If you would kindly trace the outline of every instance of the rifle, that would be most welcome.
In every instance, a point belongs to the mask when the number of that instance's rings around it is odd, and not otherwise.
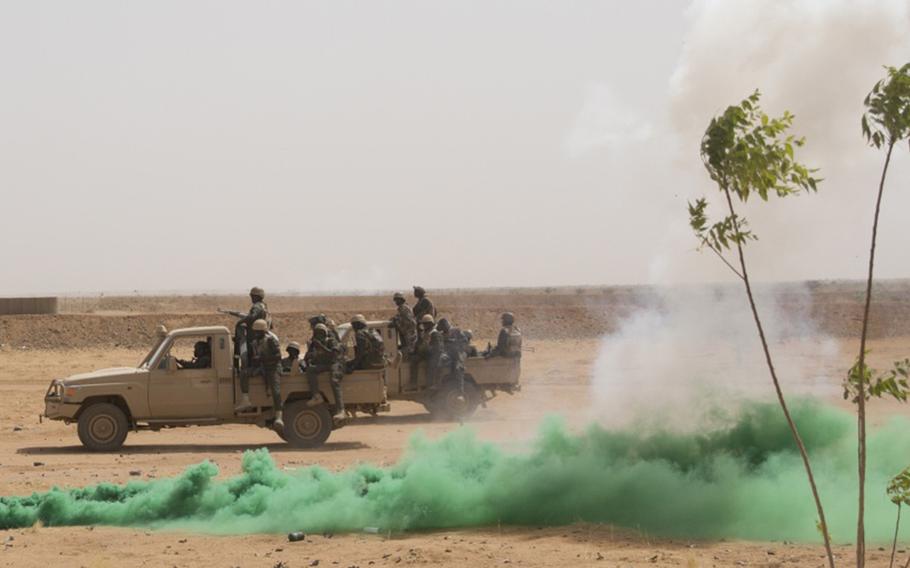
[[[248,315],[240,311],[223,309],[224,308],[217,308],[217,312],[219,313],[231,315],[235,317],[242,318]]]

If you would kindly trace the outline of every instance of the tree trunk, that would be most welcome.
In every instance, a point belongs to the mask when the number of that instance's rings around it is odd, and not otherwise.
[[[858,429],[858,476],[859,480],[856,555],[857,568],[864,568],[865,558],[864,514],[865,496],[866,450],[865,358],[872,290],[877,230],[884,185],[894,145],[893,140],[889,144],[879,186],[874,215],[868,270],[867,284],[858,362],[859,386],[857,425]]]
[[[805,468],[813,497],[815,502],[825,546],[829,567],[834,568],[835,564],[827,525],[822,504],[812,470],[807,451],[790,413],[775,370],[767,341],[756,305],[746,266],[743,248],[741,243],[738,239],[736,242],[742,277],[752,313],[759,335],[767,366],[769,370],[778,400],[789,428],[796,443]],[[725,185],[724,190],[729,210],[733,221],[734,231],[738,234],[739,230],[729,189]]]
[[[900,520],[901,510],[901,503],[899,502],[897,506],[897,516],[894,535],[893,541],[890,561],[889,568],[892,568],[894,562],[898,537]]]

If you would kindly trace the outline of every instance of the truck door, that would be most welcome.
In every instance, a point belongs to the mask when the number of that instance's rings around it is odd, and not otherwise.
[[[165,418],[188,419],[195,418],[211,418],[215,416],[218,399],[218,375],[214,364],[217,346],[213,344],[213,338],[209,336],[179,336],[171,339],[169,344],[150,374],[149,387],[149,404],[152,418]],[[195,356],[200,352],[199,344],[207,346],[208,358]]]

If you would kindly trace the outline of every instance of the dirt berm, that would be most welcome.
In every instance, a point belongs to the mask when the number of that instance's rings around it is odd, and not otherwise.
[[[245,310],[250,301],[244,296],[202,295],[176,296],[110,296],[90,298],[61,298],[62,313],[56,315],[0,316],[0,343],[5,349],[88,348],[101,346],[144,347],[150,344],[156,326],[162,323],[170,328],[218,324],[233,326],[234,318],[215,313],[218,306]],[[442,291],[432,295],[440,314],[465,329],[473,329],[480,345],[495,337],[499,327],[498,316],[503,311],[513,311],[527,338],[550,340],[595,338],[616,330],[624,318],[641,308],[665,309],[667,290],[647,287],[600,287]],[[766,302],[761,306],[767,314],[773,308],[806,321],[805,333],[842,337],[858,336],[862,311],[863,283],[834,281],[775,285],[764,290],[773,292],[773,307]],[[322,296],[276,295],[268,298],[276,328],[283,341],[293,340],[304,341],[309,335],[308,316],[324,312],[338,323],[346,321],[355,313],[362,313],[369,319],[390,318],[393,311],[389,293],[371,295],[343,296]],[[877,283],[872,314],[871,336],[875,338],[910,335],[910,281],[901,280]],[[728,287],[705,288],[711,293],[720,293]]]

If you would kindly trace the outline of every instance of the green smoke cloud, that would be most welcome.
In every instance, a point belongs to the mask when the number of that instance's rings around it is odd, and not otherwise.
[[[245,453],[240,476],[217,481],[218,467],[207,461],[191,467],[177,478],[51,491],[24,497],[0,497],[0,528],[25,527],[40,521],[48,526],[99,524],[175,529],[227,534],[291,531],[355,531],[369,526],[394,531],[462,527],[493,524],[552,525],[582,521],[612,523],[675,537],[818,540],[814,510],[802,466],[778,407],[771,404],[749,403],[731,416],[715,412],[699,432],[682,434],[640,426],[612,432],[595,426],[580,434],[570,434],[555,418],[544,423],[536,440],[523,452],[507,452],[495,445],[478,441],[469,429],[461,429],[435,442],[416,434],[402,460],[388,469],[363,464],[334,474],[316,466],[290,473],[278,469],[265,449]],[[855,442],[852,415],[820,404],[801,401],[793,411],[813,460],[834,537],[845,542],[852,537],[855,509]],[[887,479],[910,462],[910,431],[907,420],[895,419],[871,434],[867,533],[873,540],[887,541],[896,511],[883,495]]]

